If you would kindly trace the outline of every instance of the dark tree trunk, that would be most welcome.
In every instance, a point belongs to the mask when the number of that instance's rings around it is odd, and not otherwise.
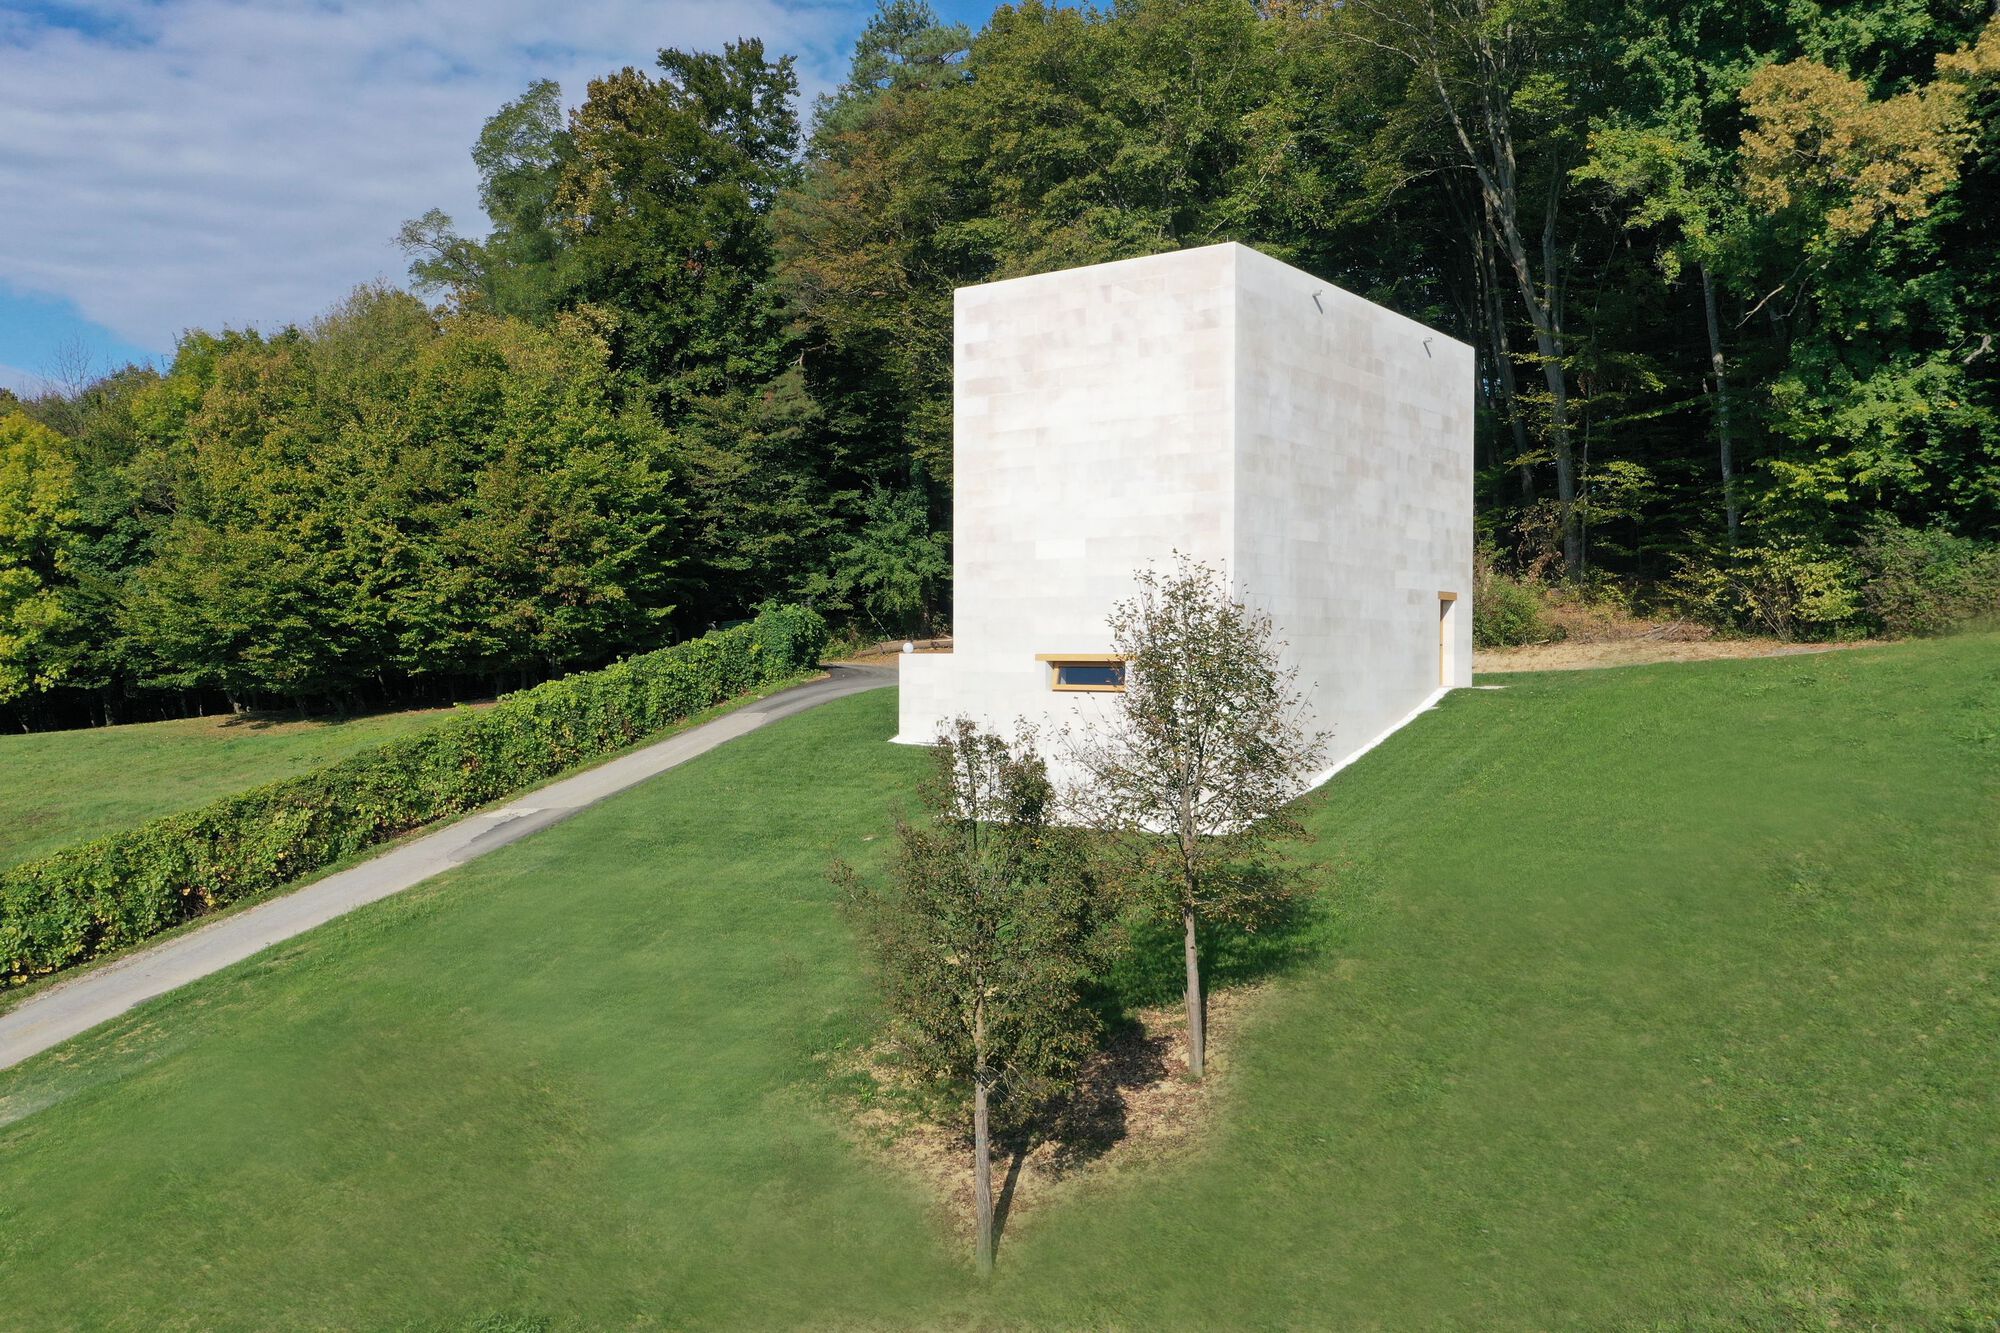
[[[1568,413],[1562,304],[1554,245],[1554,203],[1552,198],[1542,237],[1546,299],[1537,306],[1531,301],[1545,380],[1551,397],[1550,436],[1554,446],[1559,514],[1566,571],[1573,576],[1582,569],[1583,545],[1576,505],[1577,479]],[[1525,263],[1522,268],[1525,285]]]
[[[1520,229],[1509,143],[1495,178],[1479,167],[1485,193],[1486,215],[1497,243],[1506,258],[1535,335],[1536,346],[1550,400],[1548,436],[1554,458],[1563,556],[1566,571],[1574,575],[1581,567],[1582,547],[1576,512],[1576,474],[1568,410],[1562,306],[1555,256],[1553,199],[1541,236],[1544,272],[1538,285]]]
[[[1504,320],[1498,280],[1488,239],[1483,231],[1475,235],[1481,262],[1483,297],[1492,355],[1517,458],[1522,460],[1517,469],[1521,498],[1532,503],[1535,493],[1532,467],[1525,461],[1530,451],[1526,425],[1519,407],[1516,376]]]
[[[1739,508],[1735,489],[1730,410],[1725,361],[1712,274],[1707,264],[1703,263],[1700,268],[1705,318],[1709,343],[1719,454],[1719,467],[1725,511],[1728,544],[1733,549],[1737,543],[1739,523]]]
[[[1507,264],[1532,325],[1550,399],[1548,438],[1554,458],[1563,555],[1566,571],[1573,575],[1581,568],[1582,548],[1576,505],[1576,476],[1568,414],[1561,273],[1557,258],[1556,229],[1562,174],[1557,172],[1547,200],[1540,237],[1542,272],[1538,281],[1523,232],[1516,153],[1511,133],[1511,111],[1498,56],[1482,33],[1475,42],[1481,73],[1480,106],[1486,150],[1482,154],[1443,80],[1436,51],[1430,52],[1432,81],[1481,188],[1482,203],[1491,235]]]

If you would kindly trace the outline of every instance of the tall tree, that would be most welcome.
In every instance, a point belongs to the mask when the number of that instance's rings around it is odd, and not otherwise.
[[[0,409],[0,704],[64,683],[62,643],[71,617],[64,595],[66,569],[77,523],[75,455],[68,440],[20,412]]]
[[[1281,903],[1295,887],[1295,876],[1270,853],[1279,840],[1303,835],[1286,804],[1305,789],[1323,759],[1323,737],[1308,731],[1292,672],[1283,666],[1271,620],[1232,595],[1220,571],[1179,556],[1171,569],[1137,571],[1135,595],[1117,605],[1109,619],[1113,650],[1124,662],[1125,682],[1102,726],[1066,736],[1066,748],[1084,776],[1065,793],[1072,815],[1111,837],[1125,856],[1131,889],[1182,926],[1190,1074],[1203,1076],[1206,1046],[1199,934],[1202,921],[1233,918],[1255,920]]]
[[[1766,292],[1757,303],[1777,316],[1787,362],[1770,383],[1772,431],[1788,446],[1771,459],[1766,511],[1779,527],[1820,539],[1850,541],[1881,511],[1915,522],[1933,514],[1959,520],[1993,512],[1992,440],[2000,429],[1990,394],[1981,394],[1966,354],[1980,334],[1949,279],[1966,259],[1942,253],[1939,231],[1978,133],[1970,112],[1990,95],[2000,71],[2000,19],[1960,48],[1939,51],[1933,77],[1900,80],[1878,95],[1864,79],[1809,58],[1769,65],[1747,83],[1743,96],[1750,123],[1739,150],[1746,196],[1767,222]]]
[[[815,104],[810,148],[816,155],[833,139],[857,127],[884,95],[947,88],[964,80],[963,61],[972,34],[964,24],[943,22],[926,0],[881,0],[856,43],[847,78],[832,92],[822,95]]]
[[[866,523],[836,556],[829,583],[847,607],[859,612],[882,631],[896,635],[911,632],[929,635],[934,629],[951,569],[945,536],[930,529],[923,496],[917,491],[891,492],[879,489],[868,501]]]
[[[808,390],[822,408],[830,463],[844,476],[840,491],[858,496],[874,486],[923,489],[932,512],[940,513],[950,474],[950,291],[983,272],[951,237],[954,224],[978,205],[977,175],[948,144],[950,111],[968,81],[966,28],[942,22],[923,4],[886,0],[858,42],[848,78],[818,106],[801,181],[785,194],[774,216],[780,263],[777,279],[794,318]]]
[[[447,293],[461,306],[475,305],[490,312],[540,319],[561,296],[563,238],[553,225],[555,195],[571,147],[557,82],[539,79],[485,122],[471,153],[480,177],[480,198],[493,229],[482,242],[458,235],[450,216],[435,208],[404,224],[398,240],[412,259],[411,274],[418,289]]]
[[[1349,39],[1406,66],[1411,76],[1411,96],[1429,101],[1441,116],[1452,163],[1474,176],[1484,222],[1530,323],[1546,388],[1547,437],[1555,468],[1560,538],[1565,568],[1579,571],[1584,554],[1577,510],[1577,462],[1570,407],[1567,287],[1572,260],[1563,226],[1567,174],[1581,156],[1583,102],[1599,80],[1589,64],[1600,59],[1584,11],[1564,0],[1353,0],[1323,11]]]
[[[620,405],[601,323],[584,313],[561,313],[542,327],[474,312],[438,319],[406,293],[365,288],[307,330],[187,340],[172,372],[143,398],[141,418],[154,439],[131,463],[131,486],[160,517],[121,597],[121,620],[143,680],[160,689],[219,690],[241,704],[274,698],[316,704],[411,683],[444,691],[516,684],[657,643],[675,602],[682,530],[665,434],[645,409]]]
[[[773,260],[768,215],[778,193],[797,176],[796,79],[791,56],[768,60],[761,41],[729,43],[720,54],[661,50],[658,79],[632,67],[591,82],[587,99],[570,118],[570,150],[556,193],[556,218],[570,245],[570,297],[614,312],[613,346],[618,365],[642,379],[663,411],[673,416],[692,399],[770,377],[783,364],[784,322],[769,282]]]
[[[1028,746],[1012,746],[962,718],[942,730],[933,749],[934,768],[922,793],[925,821],[900,824],[887,886],[873,888],[844,864],[833,870],[865,935],[880,992],[911,1070],[960,1115],[969,1114],[974,1145],[976,1261],[983,1273],[993,1267],[994,1233],[991,1150],[995,1132],[1023,1133],[1037,1112],[1068,1090],[1093,1038],[1093,1018],[1083,1003],[1097,923],[1097,902],[1077,835],[1050,822],[1053,793],[1043,762]]]
[[[1707,0],[1665,11],[1633,3],[1606,26],[1619,51],[1620,88],[1591,129],[1587,158],[1573,173],[1578,180],[1599,182],[1625,210],[1625,225],[1654,239],[1661,279],[1671,286],[1694,273],[1707,349],[1708,378],[1726,540],[1733,547],[1738,540],[1742,509],[1730,360],[1721,311],[1725,288],[1740,271],[1747,218],[1736,170],[1735,145],[1743,124],[1739,95],[1755,69],[1754,52],[1774,39],[1784,17],[1762,0],[1731,4]]]

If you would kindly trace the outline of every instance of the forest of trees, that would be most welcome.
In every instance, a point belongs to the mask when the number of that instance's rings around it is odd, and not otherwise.
[[[317,321],[271,334],[190,332],[165,372],[136,367],[0,409],[0,716],[13,725],[72,724],[225,701],[315,706],[493,688],[584,666],[792,598],[874,633],[949,625],[951,289],[968,283],[1224,240],[1243,241],[1468,341],[1480,352],[1479,523],[1496,561],[1519,576],[1684,599],[1713,617],[1751,617],[1750,585],[1779,588],[1795,632],[1832,633],[1855,621],[1885,532],[1961,553],[2000,537],[2000,22],[1991,0],[1626,0],[1125,0],[1109,10],[1003,6],[979,32],[939,22],[919,0],[887,0],[866,30],[845,83],[801,109],[793,63],[752,38],[595,79],[575,109],[546,81],[499,109],[475,143],[485,228],[430,211],[403,228],[415,294],[369,286]]]

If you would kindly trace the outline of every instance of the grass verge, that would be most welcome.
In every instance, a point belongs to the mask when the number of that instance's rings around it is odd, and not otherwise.
[[[0,737],[0,866],[25,861],[89,839],[320,766],[368,746],[424,728],[450,712],[446,708],[366,715],[343,721],[278,721],[252,717],[210,717]]]

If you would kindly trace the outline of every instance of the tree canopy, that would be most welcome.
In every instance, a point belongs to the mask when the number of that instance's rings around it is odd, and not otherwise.
[[[1347,0],[1130,0],[1102,9],[1006,4],[976,30],[942,21],[920,0],[885,0],[859,40],[848,75],[801,120],[793,62],[752,38],[602,75],[573,103],[544,79],[498,109],[476,137],[484,234],[432,209],[404,227],[417,298],[371,287],[318,322],[272,332],[191,332],[171,363],[1,407],[63,437],[13,452],[63,458],[65,498],[0,532],[10,600],[11,717],[30,722],[203,693],[325,701],[414,682],[546,673],[798,597],[876,634],[929,632],[949,625],[952,289],[966,284],[1225,240],[1245,242],[1467,341],[1478,351],[1477,523],[1503,565],[1663,591],[1810,567],[1846,588],[1885,523],[1977,543],[2000,535],[2000,255],[1985,232],[2000,203],[2000,24],[1985,1]]]

